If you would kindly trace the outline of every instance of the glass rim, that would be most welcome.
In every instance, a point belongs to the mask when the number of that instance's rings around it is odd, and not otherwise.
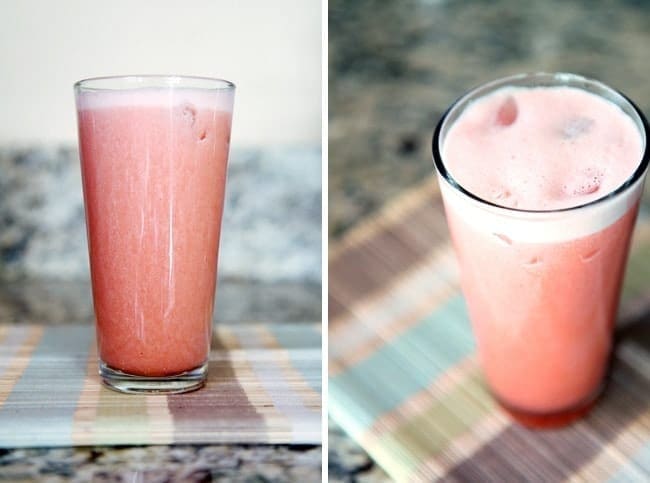
[[[126,75],[118,75],[91,77],[80,80],[74,83],[73,87],[75,91],[123,91],[132,89],[156,87],[165,88],[175,87],[182,88],[189,88],[210,91],[225,91],[234,90],[236,87],[234,83],[225,79],[202,76],[167,74],[130,74]]]
[[[542,72],[529,72],[504,77],[473,87],[457,98],[443,114],[435,128],[432,140],[432,152],[434,165],[437,171],[453,189],[483,205],[514,214],[544,214],[570,212],[601,204],[624,193],[634,186],[639,179],[644,175],[650,163],[650,144],[648,138],[650,127],[643,113],[633,101],[620,91],[598,80],[572,73],[558,72],[554,73]],[[594,200],[574,206],[562,208],[539,210],[510,207],[498,204],[483,198],[465,188],[450,174],[445,165],[440,150],[440,138],[443,127],[449,116],[460,105],[481,90],[512,85],[516,87],[515,82],[535,78],[545,78],[551,80],[557,80],[557,86],[567,86],[581,89],[581,87],[571,84],[571,81],[577,81],[597,86],[618,96],[631,107],[640,120],[640,131],[644,139],[644,148],[638,165],[634,172],[619,186],[615,189]],[[586,91],[612,102],[612,100],[583,88]],[[624,115],[630,116],[624,111]],[[615,104],[620,108],[620,104]]]

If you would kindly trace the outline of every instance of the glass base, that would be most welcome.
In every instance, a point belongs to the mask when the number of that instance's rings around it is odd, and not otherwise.
[[[111,367],[100,360],[99,365],[99,371],[103,384],[107,387],[118,392],[134,394],[176,394],[189,392],[197,390],[204,386],[207,378],[207,370],[208,366],[207,362],[191,370],[174,375],[157,377],[153,376],[144,376],[129,374]]]
[[[591,396],[579,404],[563,410],[551,413],[534,413],[518,409],[506,403],[501,399],[495,396],[495,398],[499,404],[515,421],[524,426],[533,429],[550,429],[563,427],[569,425],[585,416],[593,408],[602,392],[604,387],[602,384]]]

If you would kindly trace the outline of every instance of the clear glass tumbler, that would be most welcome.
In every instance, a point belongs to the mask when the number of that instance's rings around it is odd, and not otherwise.
[[[650,157],[647,144],[648,124],[640,110],[622,94],[597,81],[571,74],[538,73],[513,76],[480,86],[457,100],[444,115],[436,128],[433,139],[433,156],[450,231],[461,272],[461,283],[477,343],[483,370],[491,391],[505,409],[523,424],[539,427],[564,425],[587,412],[601,391],[612,346],[613,332],[630,241]],[[636,170],[620,187],[592,202],[565,209],[538,211],[504,207],[481,198],[464,187],[449,173],[442,152],[448,131],[472,102],[506,86],[522,87],[567,86],[584,90],[614,103],[637,127],[643,141],[644,153]]]
[[[206,78],[170,76],[120,76],[82,80],[75,84],[80,154],[100,370],[103,382],[112,389],[130,393],[151,392],[178,393],[199,389],[206,380],[211,335],[219,241],[223,208],[235,86],[228,81]]]

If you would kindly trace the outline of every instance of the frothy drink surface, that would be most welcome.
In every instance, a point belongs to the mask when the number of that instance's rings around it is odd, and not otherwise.
[[[443,158],[451,176],[467,190],[486,200],[502,206],[521,209],[542,210],[567,208],[584,204],[602,197],[618,188],[630,177],[640,162],[643,146],[640,134],[633,122],[618,106],[602,98],[578,88],[566,87],[548,87],[526,88],[507,87],[500,89],[468,106],[459,119],[449,130],[443,146]]]

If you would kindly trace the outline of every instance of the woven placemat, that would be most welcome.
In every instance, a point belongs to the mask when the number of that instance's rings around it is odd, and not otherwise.
[[[518,426],[498,407],[487,392],[476,360],[474,341],[459,284],[458,270],[449,239],[437,183],[433,176],[385,207],[380,213],[356,227],[330,250],[329,273],[329,405],[331,417],[397,481],[557,481],[571,479],[578,481],[650,481],[650,324],[650,248],[650,196],[644,196],[632,247],[619,318],[616,349],[607,387],[595,409],[584,419],[564,429],[535,431]]]
[[[207,384],[202,390],[180,395],[124,395],[101,386],[98,374],[96,347],[93,328],[89,326],[0,325],[0,447],[21,447],[195,443],[252,443],[321,444],[321,340],[320,325],[311,324],[263,324],[217,327],[214,332]]]

